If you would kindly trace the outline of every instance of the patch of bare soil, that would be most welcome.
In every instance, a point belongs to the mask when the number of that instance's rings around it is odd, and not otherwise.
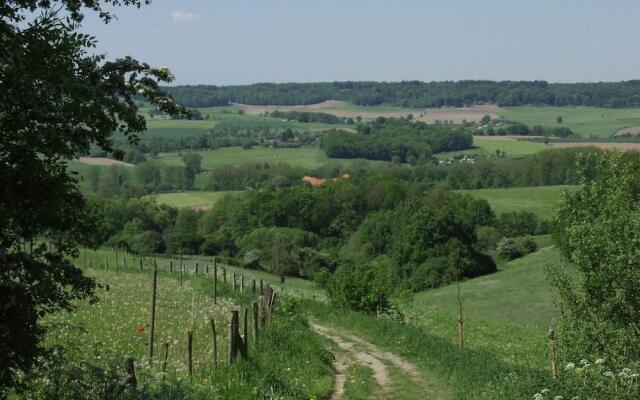
[[[633,136],[640,135],[640,127],[636,126],[637,127],[633,127],[623,128],[615,132],[614,136],[622,136],[628,134],[632,135]]]
[[[614,149],[622,151],[636,151],[640,150],[640,143],[628,143],[606,142],[565,142],[563,143],[550,143],[551,146],[555,148],[587,147],[596,147],[601,149],[610,150]]]
[[[106,166],[114,166],[112,165],[127,167],[134,167],[134,165],[132,164],[117,160],[101,157],[79,157],[77,160],[78,162],[89,165]]]
[[[493,119],[499,119],[503,109],[494,104],[480,104],[467,107],[447,107],[426,109],[423,114],[416,116],[416,120],[427,123],[431,123],[448,121],[452,121],[456,124],[464,123],[462,121],[475,122],[480,121],[484,115],[488,115]]]
[[[286,112],[290,111],[309,112],[321,112],[334,115],[338,117],[355,118],[359,116],[365,119],[374,119],[381,116],[389,118],[394,117],[405,117],[411,112],[399,111],[386,111],[349,110],[340,108],[347,102],[335,100],[328,100],[323,102],[309,105],[283,106],[260,106],[235,103],[235,105],[244,110],[247,114],[254,115],[260,115],[266,112],[279,111]]]

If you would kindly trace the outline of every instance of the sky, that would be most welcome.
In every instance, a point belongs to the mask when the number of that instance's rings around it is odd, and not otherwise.
[[[509,80],[546,80],[552,82],[616,81],[640,78],[640,54],[638,50],[640,1],[633,0],[370,0],[155,0],[141,8],[120,8],[113,10],[118,19],[105,26],[95,17],[87,17],[82,30],[98,37],[98,51],[112,58],[128,55],[155,66],[168,66],[176,76],[175,84],[208,84],[223,85],[265,82],[376,81],[418,80],[430,81],[473,79]]]

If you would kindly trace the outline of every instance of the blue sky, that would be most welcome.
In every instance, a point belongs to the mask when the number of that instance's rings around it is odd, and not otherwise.
[[[99,41],[99,50],[112,58],[129,55],[154,65],[167,65],[176,76],[178,84],[243,84],[259,82],[296,82],[362,80],[390,81],[407,80],[453,80],[468,79],[523,80],[542,79],[554,82],[611,81],[640,78],[640,54],[638,50],[640,1],[634,0],[475,0],[397,0],[393,1],[333,0],[154,0],[151,5],[139,9],[123,7],[114,11],[119,19],[106,26],[93,17],[85,19],[83,30],[96,36]]]

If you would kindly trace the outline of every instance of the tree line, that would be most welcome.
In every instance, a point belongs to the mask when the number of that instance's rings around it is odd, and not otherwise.
[[[311,123],[315,122],[319,123],[334,124],[346,123],[353,124],[355,121],[351,118],[339,117],[332,114],[317,112],[286,111],[281,111],[276,110],[266,114],[270,117],[282,119],[290,121],[296,121],[304,123]]]
[[[496,103],[501,106],[535,105],[568,106],[582,105],[614,108],[636,106],[640,106],[640,80],[613,82],[573,83],[549,83],[545,81],[510,81],[464,80],[460,81],[426,82],[416,81],[384,82],[354,82],[290,83],[261,83],[249,85],[218,86],[208,85],[186,85],[163,88],[181,104],[190,107],[206,107],[227,105],[232,102],[259,105],[296,105],[311,104],[329,100],[343,100],[366,106],[388,104],[406,107],[421,107],[466,106],[481,103]]]

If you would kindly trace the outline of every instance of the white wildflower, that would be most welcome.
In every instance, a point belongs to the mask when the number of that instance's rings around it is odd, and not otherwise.
[[[543,400],[544,398],[542,394],[538,393],[537,393],[533,395],[533,399],[536,400]]]
[[[570,370],[575,368],[575,364],[571,362],[566,365],[565,370]]]
[[[545,388],[541,390],[541,392],[543,395],[549,393],[550,391],[549,389]]]
[[[605,359],[601,358],[599,358],[595,360],[595,364],[600,365],[605,363]]]
[[[584,365],[589,363],[587,359],[582,359],[580,362],[580,364]]]
[[[603,374],[606,377],[614,377],[614,376],[613,372],[608,371]]]
[[[563,396],[559,395],[558,395],[554,397],[554,400],[563,400]]]

